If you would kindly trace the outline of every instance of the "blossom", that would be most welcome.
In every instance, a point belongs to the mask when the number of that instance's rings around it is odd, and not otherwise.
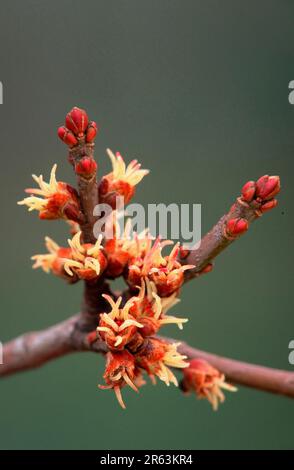
[[[135,360],[132,354],[125,350],[117,352],[108,352],[106,356],[106,366],[104,376],[103,375],[106,385],[97,385],[101,389],[113,389],[116,395],[118,401],[122,408],[125,409],[125,405],[122,398],[121,388],[126,385],[130,386],[134,391],[138,392],[137,383],[138,387],[144,383],[141,377],[141,373],[135,366]]]
[[[190,361],[189,367],[184,370],[183,373],[184,377],[181,386],[184,392],[194,391],[199,399],[204,398],[210,402],[214,410],[218,410],[218,405],[224,401],[225,397],[222,389],[233,392],[237,391],[237,388],[225,382],[225,376],[206,361],[202,359],[194,359]]]
[[[65,272],[70,276],[74,276],[75,273],[80,279],[89,280],[96,278],[101,275],[107,264],[106,256],[103,253],[103,249],[101,244],[102,238],[102,234],[94,245],[89,243],[85,244],[81,244],[81,232],[77,232],[73,237],[74,238],[68,240],[71,250],[71,257],[65,260],[64,267]]]
[[[169,240],[161,241],[158,237],[151,248],[147,250],[143,257],[137,257],[128,267],[127,277],[126,278],[129,285],[132,286],[141,284],[141,279],[147,277],[156,284],[157,291],[160,296],[165,297],[179,290],[184,281],[184,271],[194,268],[194,265],[181,265],[177,258],[179,250],[179,243],[175,244],[169,255],[163,257],[162,250],[164,247],[173,243]]]
[[[106,149],[112,164],[112,172],[104,176],[101,181],[99,187],[99,199],[100,203],[108,203],[112,208],[116,209],[116,198],[120,196],[124,199],[124,204],[127,204],[133,196],[135,192],[135,186],[142,180],[144,176],[148,174],[150,170],[143,170],[137,160],[132,160],[127,167],[120,153],[118,152],[114,155],[110,149]]]
[[[142,232],[138,234],[134,231],[131,235],[131,219],[128,219],[126,223],[123,232],[117,219],[117,211],[113,211],[111,215],[112,217],[111,223],[112,225],[112,237],[106,240],[104,247],[108,260],[106,275],[111,278],[115,278],[121,275],[131,260],[138,256],[141,256],[146,250],[149,245],[150,236],[148,234],[148,229],[143,230]]]
[[[141,286],[138,296],[130,308],[130,312],[143,326],[139,333],[143,336],[151,336],[158,332],[160,327],[167,324],[177,324],[181,330],[183,327],[183,323],[185,323],[189,320],[185,318],[179,318],[172,316],[166,315],[166,312],[173,306],[179,302],[175,293],[168,297],[162,298],[158,296],[155,284],[146,277],[144,282],[143,280]]]
[[[172,383],[178,387],[178,383],[177,379],[169,367],[178,368],[186,368],[189,364],[184,360],[188,357],[180,354],[177,350],[177,347],[182,343],[175,343],[171,344],[166,342],[163,340],[155,338],[148,338],[145,347],[135,355],[138,367],[144,369],[153,381],[155,384],[155,378],[156,376],[168,386]]]
[[[109,303],[111,307],[111,311],[108,313],[104,313],[100,315],[99,325],[97,328],[101,338],[105,341],[108,347],[113,350],[122,350],[132,340],[138,329],[143,327],[129,312],[130,307],[134,302],[136,298],[133,297],[127,301],[123,308],[120,308],[122,297],[119,297],[116,302],[108,295],[104,294],[102,295]]]
[[[57,276],[67,278],[64,268],[65,259],[71,256],[71,252],[70,248],[61,247],[54,241],[50,238],[46,236],[45,239],[45,245],[49,253],[47,254],[40,254],[34,255],[31,259],[35,261],[33,265],[33,269],[42,268],[44,272],[49,273],[50,271]]]
[[[70,241],[68,239],[69,247],[61,247],[47,236],[45,239],[47,248],[49,252],[48,254],[41,254],[35,255],[31,258],[35,261],[33,268],[41,267],[46,273],[51,271],[56,275],[65,278],[70,281],[73,282],[79,279],[90,280],[96,278],[102,273],[106,266],[107,261],[102,251],[101,242],[101,236],[97,241],[95,245],[91,244],[80,244],[81,232],[77,232]]]
[[[57,219],[61,218],[68,219],[78,222],[81,218],[81,215],[78,195],[75,189],[66,183],[56,181],[56,173],[57,165],[54,164],[51,171],[49,183],[44,182],[42,174],[41,176],[32,175],[33,178],[39,186],[39,188],[29,188],[24,191],[31,195],[18,202],[19,205],[26,205],[29,211],[38,210],[40,219]]]

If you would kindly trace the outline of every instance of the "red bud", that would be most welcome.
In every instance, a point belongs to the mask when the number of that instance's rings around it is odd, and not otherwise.
[[[269,200],[271,199],[279,192],[280,188],[280,180],[278,176],[271,176],[265,175],[260,178],[259,179],[256,184],[256,195],[262,200]]]
[[[242,199],[247,202],[251,202],[253,199],[255,194],[256,186],[254,181],[248,181],[243,187],[241,193],[242,191]]]
[[[95,138],[97,133],[97,124],[93,121],[91,121],[88,126],[86,133],[86,141],[87,143],[91,143]]]
[[[278,203],[277,199],[273,199],[269,201],[268,201],[261,205],[260,209],[262,213],[266,212],[276,207]]]
[[[88,125],[88,118],[87,114],[84,110],[77,107],[75,107],[67,114],[66,119],[66,127],[71,130],[74,134],[78,136],[83,135]]]
[[[238,236],[247,231],[249,226],[247,221],[246,219],[238,218],[233,218],[228,221],[226,225],[226,230],[228,234],[229,235],[235,237],[233,236]]]
[[[199,273],[200,274],[205,274],[211,272],[213,268],[213,264],[212,263],[208,263]]]
[[[87,156],[83,156],[82,159],[77,162],[75,166],[75,170],[76,174],[89,178],[93,176],[97,170],[97,165],[96,161],[92,158]]]
[[[63,127],[59,127],[58,131],[58,135],[61,140],[67,145],[71,147],[77,145],[78,142],[76,138],[72,132],[68,130],[64,125]]]

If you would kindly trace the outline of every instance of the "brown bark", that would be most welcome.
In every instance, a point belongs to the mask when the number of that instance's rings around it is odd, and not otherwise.
[[[5,344],[3,350],[4,363],[0,367],[0,376],[4,377],[14,373],[40,367],[49,361],[70,353],[81,351],[89,351],[101,353],[106,353],[105,343],[99,340],[92,342],[88,341],[88,331],[80,330],[80,315],[76,315],[63,322],[45,330],[25,334]],[[223,373],[228,381],[245,386],[294,398],[294,372],[274,369],[247,363],[223,357],[203,351],[182,343],[178,350],[182,353],[187,355],[189,359],[201,358],[206,360]],[[170,342],[175,341],[169,338],[162,338]]]

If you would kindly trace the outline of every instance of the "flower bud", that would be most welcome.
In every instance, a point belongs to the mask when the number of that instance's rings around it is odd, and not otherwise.
[[[273,199],[269,201],[268,201],[261,205],[260,209],[262,213],[264,213],[276,207],[278,203],[277,199]]]
[[[277,176],[271,176],[265,175],[258,179],[258,180],[256,184],[256,196],[262,200],[266,201],[271,199],[279,192],[280,188],[280,178]]]
[[[256,186],[255,182],[253,181],[248,181],[243,187],[241,191],[242,195],[242,199],[247,202],[251,202],[253,199],[255,194]]]
[[[75,163],[75,173],[78,175],[82,176],[87,179],[89,179],[93,176],[94,176],[97,170],[97,165],[96,161],[92,158],[87,156],[85,156]]]
[[[88,118],[87,114],[84,110],[77,107],[75,107],[67,114],[65,123],[67,128],[72,131],[75,135],[79,137],[83,135],[88,125]]]
[[[86,132],[86,142],[89,143],[93,142],[93,141],[95,138],[98,130],[97,128],[97,124],[93,121],[91,121],[88,126]]]
[[[65,126],[63,126],[58,128],[58,135],[61,140],[67,145],[71,147],[75,146],[78,142],[76,138],[72,132],[68,130]]]
[[[236,237],[242,234],[247,231],[249,226],[247,220],[242,218],[234,218],[229,220],[228,219],[226,226],[226,232],[229,236]]]

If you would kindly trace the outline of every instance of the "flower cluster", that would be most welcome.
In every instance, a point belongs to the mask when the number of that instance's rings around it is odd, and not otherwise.
[[[227,384],[223,375],[204,361],[198,360],[186,361],[187,357],[178,350],[180,343],[172,343],[156,336],[161,328],[168,324],[176,324],[181,330],[188,319],[168,315],[169,309],[177,304],[181,287],[184,281],[185,271],[193,269],[194,265],[180,263],[188,256],[188,251],[169,240],[153,239],[147,228],[140,233],[131,233],[131,221],[127,222],[122,231],[117,221],[117,213],[121,199],[126,205],[135,194],[135,186],[150,172],[141,168],[137,160],[133,160],[127,165],[121,155],[107,150],[113,170],[96,182],[97,165],[93,157],[94,141],[97,131],[96,123],[89,120],[85,111],[75,107],[66,115],[65,126],[58,128],[58,135],[69,148],[69,159],[77,177],[79,192],[67,183],[56,180],[56,164],[52,169],[49,183],[44,182],[42,175],[32,177],[39,187],[25,190],[30,195],[18,203],[28,207],[28,211],[37,210],[41,219],[63,219],[68,222],[71,235],[67,246],[60,246],[49,237],[44,238],[48,253],[33,255],[33,268],[40,268],[72,283],[83,280],[92,291],[97,288],[97,298],[101,305],[108,305],[107,309],[94,307],[95,314],[86,333],[90,332],[87,337],[89,343],[98,339],[103,342],[106,350],[105,385],[98,385],[102,389],[113,389],[120,404],[124,407],[121,390],[126,385],[137,391],[144,383],[144,373],[154,382],[158,379],[167,384],[179,385],[172,369],[183,369],[182,390],[187,391],[194,390],[199,398],[208,398],[215,409],[224,398],[222,389],[235,390],[233,386]],[[275,195],[280,187],[277,178],[265,176],[256,182],[248,182],[243,188],[240,200],[244,207],[249,205],[261,213],[275,206]],[[89,230],[93,208],[97,202],[110,205],[112,209],[110,221],[114,235],[107,239],[100,235],[96,242]],[[230,218],[225,225],[226,237],[236,237],[247,229],[246,220]],[[125,293],[116,295],[106,286],[105,280],[112,280],[122,276],[128,287]],[[210,262],[200,272],[208,272],[213,268]],[[165,247],[169,247],[169,254],[164,254]]]
[[[153,336],[157,333],[160,327],[166,324],[175,323],[181,328],[187,320],[166,315],[167,310],[179,300],[173,295],[169,298],[161,299],[157,294],[155,285],[146,278],[141,287],[137,296],[131,297],[122,308],[122,298],[120,297],[115,301],[109,295],[104,295],[111,308],[110,312],[101,314],[97,331],[100,337],[106,344],[109,350],[104,377],[106,385],[98,386],[103,389],[113,389],[121,406],[125,407],[121,393],[121,388],[128,385],[137,392],[139,386],[144,385],[143,372],[147,373],[155,384],[156,376],[168,385],[172,383],[178,385],[177,379],[170,368],[183,368],[188,367],[185,356],[176,351],[180,343],[170,344]]]

